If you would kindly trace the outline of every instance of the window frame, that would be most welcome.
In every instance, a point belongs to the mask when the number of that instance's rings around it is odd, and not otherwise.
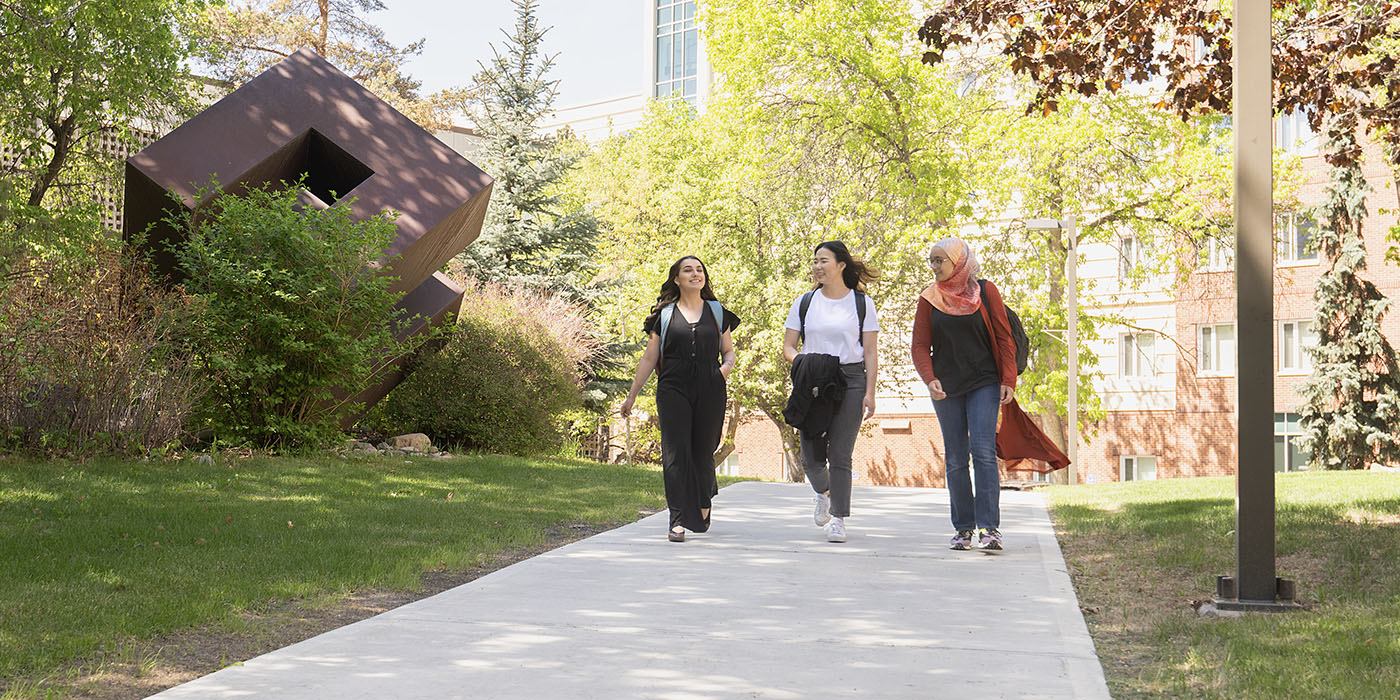
[[[1283,413],[1274,413],[1274,436],[1276,453],[1275,458],[1275,473],[1288,473],[1308,471],[1308,456],[1300,447],[1296,450],[1302,459],[1301,466],[1293,465],[1290,452],[1288,448],[1291,442],[1304,434],[1300,424],[1300,417],[1298,413],[1285,412]],[[1297,431],[1288,430],[1290,415],[1294,420],[1290,423],[1298,425]],[[1278,460],[1279,455],[1280,439],[1282,443],[1282,451],[1283,463],[1281,466]],[[1294,468],[1289,468],[1291,464]]]
[[[1134,234],[1119,236],[1118,267],[1118,279],[1123,280],[1131,278],[1138,269],[1141,263],[1141,258],[1143,251],[1143,244],[1141,238]]]
[[[1317,336],[1314,319],[1279,320],[1278,341],[1278,373],[1289,375],[1309,374],[1313,369],[1312,358],[1306,349],[1317,345]],[[1295,352],[1298,362],[1293,365],[1287,363],[1286,358],[1289,351]],[[1289,342],[1287,330],[1290,325],[1294,328],[1293,341]],[[1307,325],[1306,332],[1300,332],[1299,327]],[[1307,334],[1311,334],[1312,342],[1307,342]]]
[[[740,459],[737,451],[732,451],[718,467],[717,471],[720,475],[729,476],[734,476],[738,475],[740,467]]]
[[[1206,238],[1205,247],[1205,257],[1202,263],[1201,270],[1207,272],[1229,272],[1235,269],[1234,261],[1235,247],[1232,240],[1227,240],[1222,236],[1211,235]]]
[[[1118,377],[1124,379],[1153,379],[1157,377],[1157,361],[1155,344],[1156,334],[1149,332],[1127,331],[1118,334]],[[1150,352],[1145,352],[1142,341],[1145,337],[1148,341],[1147,345]],[[1140,371],[1146,363],[1146,372]],[[1129,372],[1130,369],[1138,371]]]
[[[1123,482],[1134,481],[1153,481],[1158,480],[1159,470],[1159,461],[1157,455],[1143,454],[1119,454],[1119,481]],[[1138,464],[1141,459],[1152,459],[1152,476],[1148,478],[1140,478]],[[1134,478],[1128,478],[1128,465],[1131,461]]]
[[[1312,129],[1305,111],[1298,109],[1282,114],[1275,118],[1275,131],[1274,144],[1277,149],[1282,152],[1302,157],[1313,156],[1319,154],[1319,134]],[[1300,138],[1294,137],[1290,138],[1290,133],[1295,131],[1308,134]]]
[[[1288,211],[1278,214],[1275,219],[1276,243],[1276,255],[1278,264],[1292,266],[1318,264],[1320,257],[1315,245],[1309,257],[1298,253],[1298,222],[1303,219],[1309,222],[1311,230],[1316,230],[1317,222],[1307,213],[1295,211]],[[1308,242],[1312,243],[1313,235],[1308,233]]]
[[[1228,377],[1236,376],[1237,371],[1238,338],[1235,334],[1236,327],[1234,323],[1202,323],[1198,325],[1196,336],[1197,342],[1197,376]],[[1220,354],[1219,328],[1229,328],[1231,332],[1231,347],[1229,368],[1223,368],[1219,359]],[[1211,351],[1209,357],[1205,351],[1208,345]],[[1207,366],[1207,359],[1211,360],[1211,366]],[[1207,341],[1208,330],[1211,338]]]
[[[680,98],[695,106],[698,100],[698,85],[700,54],[700,39],[695,17],[697,11],[696,0],[656,0],[653,12],[654,28],[653,44],[654,60],[652,86],[652,99]],[[668,22],[662,22],[663,17],[669,18]],[[668,72],[662,73],[663,64]]]

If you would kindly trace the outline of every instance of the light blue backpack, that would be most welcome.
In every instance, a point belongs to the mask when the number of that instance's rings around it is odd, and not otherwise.
[[[677,304],[673,303],[661,308],[658,325],[660,342],[660,356],[664,358],[664,348],[669,325]],[[723,333],[723,308],[720,302],[716,300],[705,300],[705,304],[709,306],[721,334]]]

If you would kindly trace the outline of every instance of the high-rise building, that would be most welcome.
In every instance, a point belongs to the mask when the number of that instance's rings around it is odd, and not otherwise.
[[[699,108],[703,105],[713,81],[713,72],[706,57],[696,18],[697,0],[647,0],[648,5],[654,7],[650,24],[653,38],[650,47],[650,96],[656,99],[678,97]]]
[[[697,109],[703,109],[715,79],[714,73],[706,54],[703,37],[698,24],[698,0],[640,0],[639,10],[646,13],[648,33],[639,39],[646,42],[645,61],[635,80],[624,80],[619,87],[619,94],[580,103],[560,106],[542,125],[542,129],[551,132],[566,127],[588,140],[593,141],[629,132],[640,123],[648,102],[654,99],[683,99]]]

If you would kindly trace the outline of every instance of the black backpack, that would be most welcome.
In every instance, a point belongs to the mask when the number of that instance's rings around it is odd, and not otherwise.
[[[1015,356],[1018,375],[1023,374],[1028,365],[1029,349],[1029,340],[1022,323],[1015,311],[1003,304],[1007,317],[1015,347]],[[984,300],[986,292],[985,280],[979,280]]]

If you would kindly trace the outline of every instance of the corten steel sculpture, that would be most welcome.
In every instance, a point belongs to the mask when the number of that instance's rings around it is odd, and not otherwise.
[[[151,228],[148,243],[158,272],[178,277],[174,257],[166,251],[168,243],[179,243],[185,233],[163,222],[169,212],[180,205],[198,217],[198,211],[213,195],[197,202],[198,188],[216,182],[227,192],[307,176],[301,199],[309,206],[324,208],[353,197],[347,205],[363,219],[389,208],[398,212],[397,237],[385,257],[401,256],[384,269],[399,278],[390,289],[406,293],[398,306],[405,317],[420,316],[437,325],[460,308],[463,290],[437,270],[480,235],[493,180],[473,164],[313,52],[303,49],[283,60],[126,161],[124,234],[128,237]],[[354,399],[370,406],[382,398],[402,377],[396,373],[378,385],[362,389]],[[418,323],[406,333],[422,333],[427,323]]]

